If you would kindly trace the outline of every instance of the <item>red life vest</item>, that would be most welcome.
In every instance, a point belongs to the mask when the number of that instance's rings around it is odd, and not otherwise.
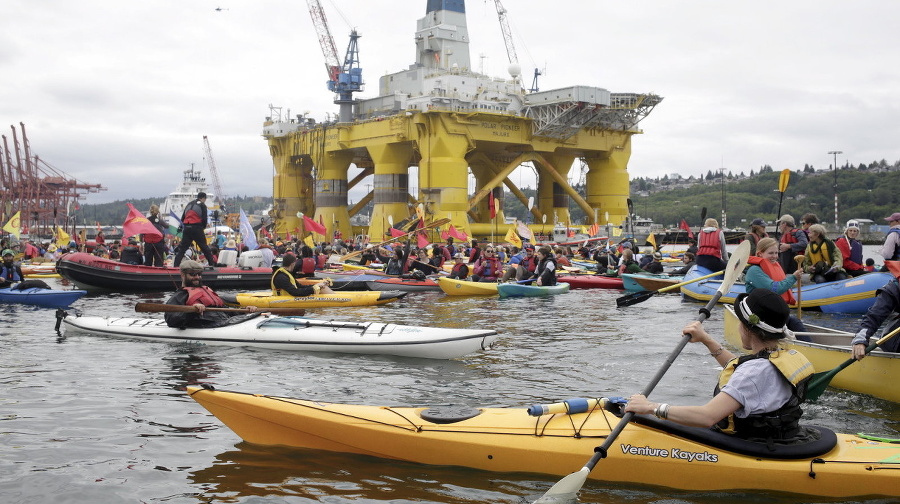
[[[750,256],[747,261],[749,264],[759,266],[768,277],[777,282],[785,279],[786,275],[779,262],[773,263],[758,256]],[[796,304],[796,300],[793,295],[790,289],[781,294],[781,297],[790,305]]]
[[[313,274],[315,271],[317,266],[317,262],[315,258],[310,257],[302,258],[301,267],[301,272],[304,274]]]
[[[722,231],[718,229],[711,231],[701,231],[698,246],[698,255],[714,256],[720,259],[722,258],[721,249],[721,240],[720,236]]]
[[[208,307],[224,307],[225,305],[224,301],[214,292],[208,286],[203,286],[199,287],[187,287],[183,288],[188,292],[188,298],[185,304],[190,305],[200,303]]]
[[[796,228],[792,228],[786,231],[781,237],[781,243],[797,243],[798,241],[795,234]]]

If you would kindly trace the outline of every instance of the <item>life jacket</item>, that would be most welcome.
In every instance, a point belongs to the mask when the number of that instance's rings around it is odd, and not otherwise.
[[[722,259],[721,246],[721,240],[720,235],[722,231],[718,229],[711,231],[701,231],[698,243],[699,246],[697,255],[704,255],[713,256]]]
[[[481,259],[479,271],[479,276],[488,279],[495,279],[502,268],[500,261],[494,257],[486,257]]]
[[[555,286],[557,283],[556,272],[556,268],[548,269],[546,263],[551,262],[556,263],[555,259],[552,255],[547,257],[546,257],[539,261],[536,267],[536,271],[542,280],[542,286]]]
[[[535,255],[528,257],[527,255],[523,259],[520,264],[528,269],[528,271],[532,273],[536,271],[539,263]]]
[[[451,277],[460,279],[464,279],[468,277],[469,269],[468,265],[464,263],[459,263],[454,265],[450,273]]]
[[[184,290],[188,292],[188,297],[185,303],[187,305],[192,305],[198,303],[200,303],[208,307],[224,307],[225,305],[224,301],[214,292],[208,286],[203,286],[199,287],[184,287]]]
[[[792,228],[785,232],[781,237],[780,242],[790,244],[799,242],[795,234],[797,230],[796,228]]]
[[[20,269],[16,267],[15,262],[12,265],[8,267],[4,264],[0,268],[0,278],[4,278],[9,282],[19,282],[23,280],[19,273]]]
[[[774,281],[778,282],[785,279],[786,275],[780,263],[776,262],[774,264],[764,258],[757,256],[750,256],[747,261],[749,264],[759,266],[768,277]],[[790,305],[798,304],[790,289],[781,294],[781,297]]]
[[[824,262],[828,265],[842,267],[842,264],[835,264],[835,254],[836,246],[831,240],[826,239],[820,244],[810,242],[807,249],[807,258],[810,264],[815,265],[820,262]]]
[[[324,254],[319,254],[316,258],[316,269],[324,269],[325,266],[327,262],[327,256]]]
[[[894,253],[890,260],[900,260],[900,240],[899,238],[895,246]],[[896,228],[890,228],[886,237],[890,235],[890,233],[894,232],[900,234],[900,228],[894,227]]]
[[[847,257],[843,257],[844,263],[844,270],[848,269],[852,270],[861,268],[863,265],[863,252],[862,245],[858,240],[850,239],[846,236],[842,236],[835,241],[835,245],[840,248],[840,244],[842,241],[846,243],[849,253]],[[853,266],[859,266],[857,267],[851,267]]]
[[[184,211],[182,219],[182,223],[186,225],[191,224],[203,224],[203,209],[198,199],[188,204]]]
[[[733,359],[726,364],[720,375],[714,394],[718,394],[732,376],[738,366],[753,359],[766,358],[778,370],[780,375],[790,384],[792,393],[790,399],[778,409],[772,412],[750,415],[745,418],[737,418],[733,414],[719,422],[716,427],[722,432],[746,439],[762,439],[771,444],[772,440],[786,440],[796,437],[801,431],[798,421],[802,415],[801,405],[805,400],[807,385],[814,372],[813,366],[806,357],[796,350],[779,349],[772,352],[764,350],[756,354],[748,355]]]
[[[275,287],[275,277],[280,273],[285,274],[289,279],[293,287],[297,288],[298,286],[295,277],[288,270],[283,267],[279,267],[272,276],[270,283],[271,288],[274,296],[289,295],[289,294]]]
[[[315,258],[309,257],[304,257],[301,261],[301,273],[306,274],[314,274],[317,266],[317,262]]]

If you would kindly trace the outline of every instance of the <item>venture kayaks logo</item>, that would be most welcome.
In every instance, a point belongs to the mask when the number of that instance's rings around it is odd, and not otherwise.
[[[675,459],[680,460],[716,463],[718,462],[718,455],[707,452],[691,452],[675,448],[669,449],[657,448],[653,448],[649,446],[635,446],[628,444],[621,444],[620,446],[624,455],[633,455]]]

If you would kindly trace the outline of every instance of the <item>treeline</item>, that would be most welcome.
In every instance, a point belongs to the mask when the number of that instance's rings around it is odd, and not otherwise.
[[[161,206],[166,196],[154,198],[119,200],[113,202],[100,204],[83,204],[80,209],[75,212],[78,225],[91,225],[98,221],[104,225],[122,225],[128,213],[126,203],[130,203],[145,214],[149,212],[150,206],[154,204]],[[273,199],[260,196],[237,196],[228,198],[226,211],[236,213],[243,207],[246,214],[258,213],[271,205]]]
[[[760,171],[749,176],[726,177],[722,183],[721,172],[712,178],[703,177],[703,181],[688,187],[652,192],[645,196],[636,195],[635,190],[640,187],[650,188],[664,182],[660,179],[633,179],[632,184],[632,198],[636,214],[667,226],[675,226],[684,218],[692,225],[698,225],[702,208],[706,206],[708,216],[720,219],[723,203],[723,189],[729,227],[745,227],[753,219],[759,217],[771,223],[778,217],[780,171],[764,166]],[[872,219],[877,224],[884,224],[883,217],[900,210],[900,203],[896,196],[900,191],[900,162],[889,165],[883,161],[870,165],[846,166],[837,170],[837,187],[839,206],[839,217],[842,223],[851,218]],[[808,212],[815,213],[822,222],[834,222],[834,171],[816,171],[807,166],[800,170],[791,172],[782,207],[782,214],[789,213],[797,217]]]

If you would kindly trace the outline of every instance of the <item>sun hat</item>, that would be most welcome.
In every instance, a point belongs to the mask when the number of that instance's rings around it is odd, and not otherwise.
[[[890,216],[885,218],[884,220],[889,222],[892,221],[900,221],[900,212],[895,212]]]
[[[458,253],[453,257],[456,259],[464,259],[466,258],[464,254],[462,253]]]
[[[201,264],[193,260],[188,259],[181,262],[180,267],[181,272],[189,272],[191,273],[202,272],[204,268]]]
[[[846,229],[854,228],[859,229],[860,225],[858,221],[856,220],[848,220],[846,224]]]
[[[236,241],[233,239],[229,239],[226,243],[225,247],[228,248],[235,248],[236,246]]]
[[[10,249],[5,249],[4,251],[3,249],[2,256],[10,255],[13,256],[16,254]]]
[[[662,254],[659,252],[654,252],[653,255],[653,257],[657,259],[661,259],[662,258]]]
[[[780,223],[782,222],[787,223],[792,226],[796,225],[795,224],[795,221],[793,217],[789,214],[785,214],[780,217],[778,221]]]
[[[786,325],[790,315],[790,309],[782,297],[767,289],[755,289],[749,294],[739,294],[734,303],[734,311],[738,318],[746,325],[763,331],[774,339],[786,337],[790,332]]]

